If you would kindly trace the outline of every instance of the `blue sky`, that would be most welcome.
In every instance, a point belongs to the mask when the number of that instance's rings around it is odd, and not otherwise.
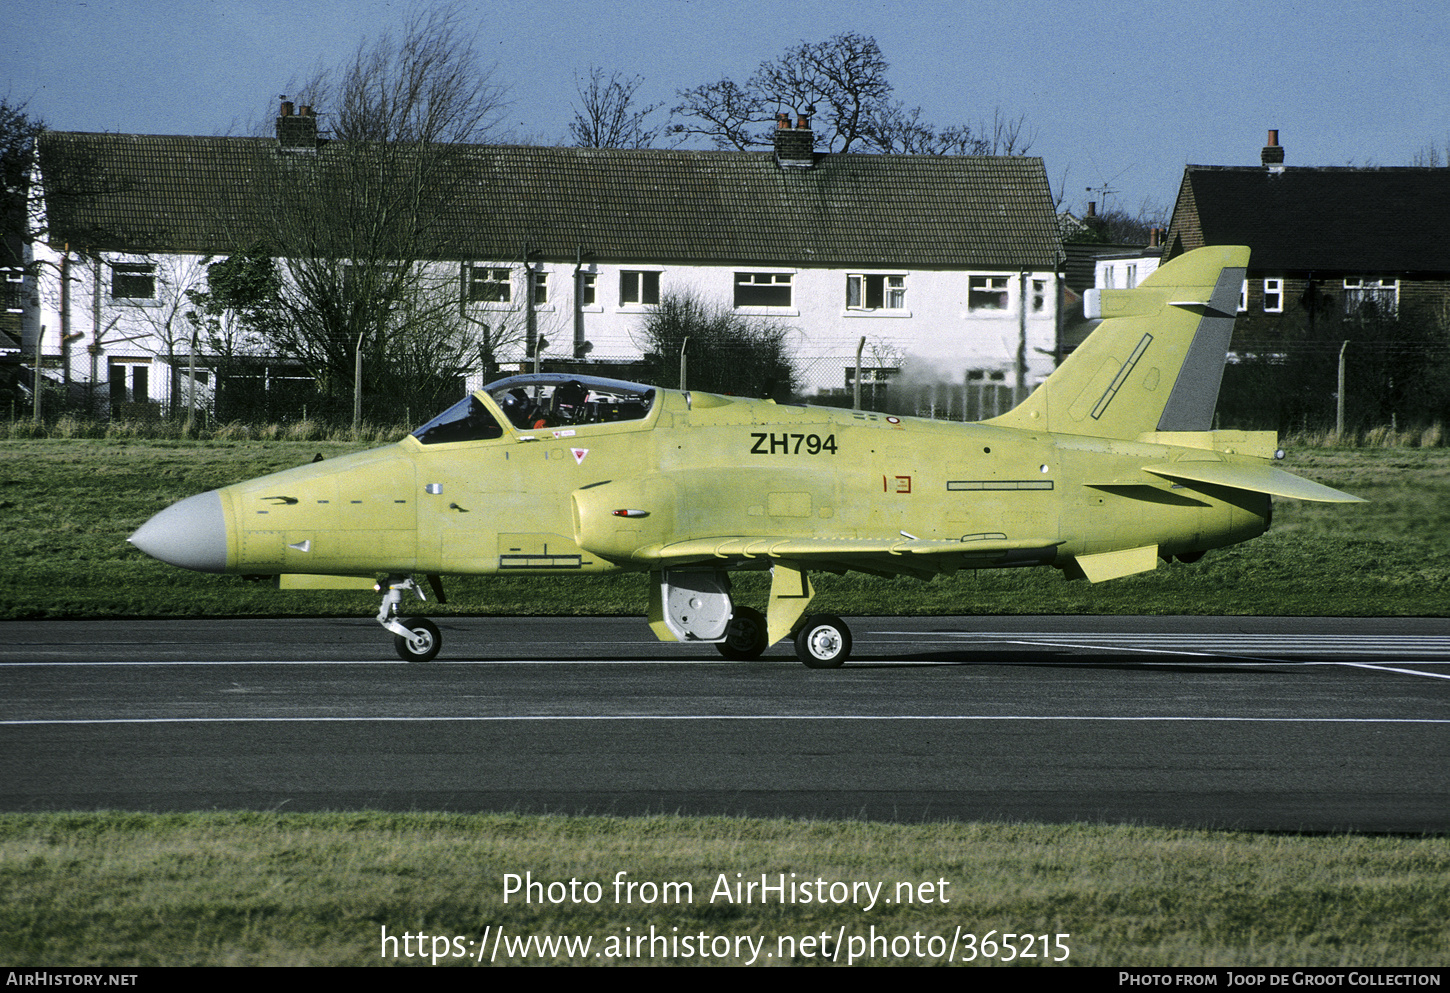
[[[735,0],[496,0],[460,4],[478,28],[479,48],[510,92],[509,124],[519,138],[562,144],[577,96],[574,79],[592,64],[645,78],[639,98],[674,106],[677,91],[728,76],[742,83],[758,64],[800,40],[817,41],[848,31],[875,36],[888,62],[897,97],[940,125],[1023,115],[1052,183],[1077,210],[1105,184],[1117,193],[1107,201],[1135,213],[1146,200],[1171,206],[1185,164],[1255,164],[1269,128],[1279,129],[1289,165],[1409,165],[1421,149],[1450,145],[1450,104],[1443,78],[1450,61],[1450,11],[1441,0],[1427,3],[1267,2],[1161,0],[1151,3],[894,0]],[[276,97],[311,68],[343,60],[363,38],[404,20],[408,2],[291,0],[10,0],[0,49],[0,92],[60,130],[185,134],[241,132],[275,113]]]

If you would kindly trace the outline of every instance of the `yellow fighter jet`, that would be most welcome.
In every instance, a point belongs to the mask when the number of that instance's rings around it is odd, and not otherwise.
[[[1359,499],[1280,470],[1274,432],[1209,431],[1249,250],[1210,246],[1162,266],[1137,289],[1090,292],[1088,314],[1106,319],[1070,357],[1018,407],[986,422],[963,424],[669,390],[607,379],[556,374],[514,375],[478,390],[395,445],[304,466],[190,497],[151,517],[129,540],[161,561],[201,571],[278,577],[281,588],[372,588],[384,594],[378,619],[405,660],[430,661],[442,647],[438,628],[426,618],[397,616],[404,593],[424,596],[413,576],[422,574],[439,594],[442,574],[568,574],[624,570],[650,574],[649,626],[661,640],[712,643],[729,658],[751,658],[788,636],[808,667],[838,667],[851,653],[850,629],[839,617],[805,614],[813,595],[810,572],[860,572],[928,578],[965,569],[1050,565],[1094,583],[1154,569],[1161,560],[1194,561],[1207,550],[1255,538],[1269,527],[1272,497],[1337,502]],[[731,572],[769,569],[773,577],[765,613],[731,601]]]

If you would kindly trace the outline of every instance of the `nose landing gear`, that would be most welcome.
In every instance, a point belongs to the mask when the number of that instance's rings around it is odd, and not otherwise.
[[[441,632],[433,622],[424,617],[409,617],[400,621],[396,617],[404,592],[410,591],[421,600],[426,601],[426,596],[411,577],[388,576],[375,586],[375,591],[384,592],[382,604],[376,619],[380,625],[394,634],[394,647],[401,659],[412,662],[426,662],[436,658],[442,646]]]

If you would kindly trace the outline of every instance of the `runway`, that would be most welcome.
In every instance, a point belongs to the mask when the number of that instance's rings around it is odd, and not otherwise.
[[[807,670],[784,645],[753,662],[726,662],[709,647],[657,643],[637,618],[443,618],[444,656],[424,666],[396,661],[388,636],[367,619],[7,623],[0,653],[0,810],[405,809],[631,814],[672,813],[838,818],[1080,821],[1266,830],[1444,832],[1450,825],[1450,626],[1446,619],[999,617],[995,618],[855,618],[853,660],[839,670]]]

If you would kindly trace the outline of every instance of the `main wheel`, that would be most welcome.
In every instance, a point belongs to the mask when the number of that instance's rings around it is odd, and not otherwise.
[[[768,646],[768,626],[765,616],[755,609],[747,607],[735,607],[727,629],[724,641],[717,643],[717,650],[726,658],[740,660],[758,658]]]
[[[849,628],[840,618],[832,615],[816,615],[809,618],[795,633],[794,640],[798,658],[807,666],[813,668],[833,668],[841,666],[850,654],[852,642]]]
[[[429,662],[439,654],[442,642],[441,635],[436,625],[428,619],[420,617],[411,617],[402,621],[403,626],[413,633],[412,639],[399,635],[395,635],[395,648],[398,654],[404,661],[417,662]]]

